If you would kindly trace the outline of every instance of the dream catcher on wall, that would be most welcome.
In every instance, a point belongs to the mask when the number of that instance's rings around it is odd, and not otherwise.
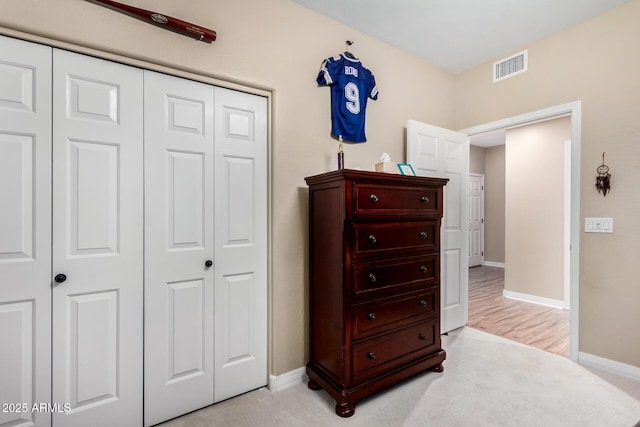
[[[603,151],[602,158],[602,165],[597,168],[598,175],[596,179],[596,187],[599,193],[606,197],[606,195],[610,190],[610,182],[611,174],[609,174],[609,168],[604,162],[605,153]]]

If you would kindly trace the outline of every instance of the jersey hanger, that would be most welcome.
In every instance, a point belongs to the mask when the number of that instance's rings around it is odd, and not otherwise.
[[[357,60],[358,58],[354,56],[350,51],[349,53],[349,45],[350,47],[353,43],[352,41],[348,40],[347,39],[346,44],[347,46],[345,51],[344,54],[346,57],[352,59]]]

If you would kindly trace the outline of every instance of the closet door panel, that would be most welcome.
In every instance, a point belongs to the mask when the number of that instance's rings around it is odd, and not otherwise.
[[[69,178],[67,190],[68,194],[70,221],[74,226],[69,228],[69,255],[75,257],[86,255],[117,255],[119,243],[118,227],[120,220],[118,208],[118,202],[121,195],[118,180],[119,176],[118,171],[119,164],[118,147],[104,142],[69,140],[67,153]]]
[[[216,264],[215,319],[216,376],[215,399],[220,401],[267,384],[267,132],[267,103],[266,98],[221,88],[215,88],[216,117],[215,152],[216,166],[215,185],[216,203],[215,220],[216,242],[215,252]]]
[[[49,413],[32,411],[34,403],[50,402],[51,394],[51,217],[51,48],[6,37],[0,36],[0,201],[0,315],[0,403],[19,404],[18,410],[0,411],[0,425],[49,427],[52,419]]]
[[[143,254],[143,181],[142,70],[60,50],[54,50],[53,64],[53,273],[56,277],[53,292],[53,400],[70,404],[70,411],[53,414],[53,425],[68,426],[105,425],[138,426],[142,424]]]
[[[214,378],[213,349],[213,267],[205,263],[213,258],[213,88],[208,85],[152,72],[145,73],[145,425],[152,425],[213,403]]]

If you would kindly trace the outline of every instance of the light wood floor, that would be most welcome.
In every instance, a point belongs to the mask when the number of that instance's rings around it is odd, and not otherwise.
[[[469,268],[469,317],[467,326],[563,356],[568,358],[569,344],[569,311],[510,299],[503,297],[504,283],[504,268],[482,266]]]

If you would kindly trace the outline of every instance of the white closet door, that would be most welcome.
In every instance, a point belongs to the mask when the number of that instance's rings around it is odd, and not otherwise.
[[[142,71],[127,66],[55,49],[53,63],[53,275],[66,275],[65,282],[58,276],[53,292],[53,401],[70,404],[71,411],[53,414],[53,426],[140,426],[142,422],[143,258],[143,180]]]
[[[152,425],[213,403],[213,291],[214,267],[205,264],[213,259],[214,248],[213,241],[213,86],[152,72],[145,72],[145,352],[145,425]]]
[[[215,192],[216,196],[215,223],[216,242],[215,253],[216,264],[215,275],[215,339],[216,359],[215,400],[220,401],[267,384],[267,105],[266,98],[215,87],[216,118],[215,123]]]
[[[51,417],[49,413],[32,412],[32,404],[50,401],[51,373],[50,328],[51,285],[51,48],[0,36],[0,289],[0,404],[26,404],[15,410],[0,410],[0,425],[23,426],[50,426]]]

